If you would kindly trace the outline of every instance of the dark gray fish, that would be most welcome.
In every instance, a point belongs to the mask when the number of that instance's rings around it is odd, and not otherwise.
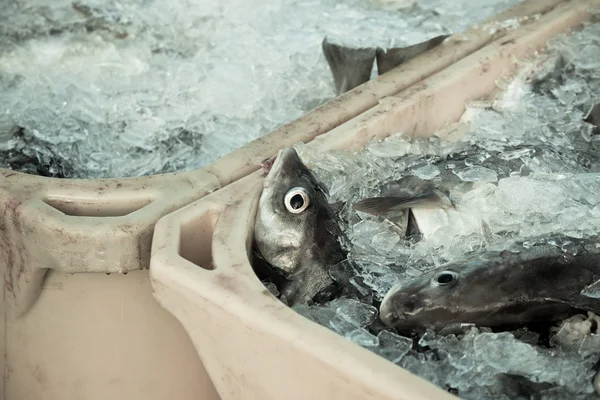
[[[278,153],[275,159],[265,160],[264,169],[267,174],[264,181],[264,187],[259,201],[254,230],[254,237],[257,250],[261,257],[281,279],[279,286],[280,299],[289,306],[299,303],[307,303],[319,295],[333,291],[336,285],[329,273],[330,268],[345,259],[345,254],[339,241],[342,234],[336,217],[326,198],[327,192],[324,187],[303,163],[294,148],[286,148]]]
[[[375,48],[368,47],[354,48],[332,43],[325,38],[322,43],[322,49],[333,76],[337,94],[338,96],[363,84],[370,79],[373,64],[377,59],[378,73],[380,75],[441,44],[449,35],[441,35],[428,40],[408,47],[385,49],[379,47]]]
[[[361,85],[370,79],[372,69],[375,58],[375,48],[352,48],[332,43],[324,38],[322,45],[322,49],[334,78],[336,92],[338,96]]]
[[[420,55],[421,54],[438,46],[451,35],[440,35],[426,41],[402,48],[391,48],[386,50],[379,47],[376,50],[376,56],[378,75],[381,75],[398,66]]]
[[[380,319],[388,326],[394,327],[400,332],[406,334],[421,333],[427,329],[438,331],[450,325],[471,323],[483,327],[510,329],[536,323],[547,323],[562,320],[581,311],[600,313],[600,297],[582,294],[600,280],[600,238],[577,239],[568,237],[555,237],[542,240],[528,248],[516,243],[510,250],[479,252],[435,269],[416,278],[393,287],[385,296],[380,307]]]

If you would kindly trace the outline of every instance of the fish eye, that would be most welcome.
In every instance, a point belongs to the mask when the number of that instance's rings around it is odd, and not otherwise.
[[[304,188],[300,187],[296,187],[289,190],[286,194],[284,198],[284,203],[287,210],[291,213],[295,214],[299,214],[306,210],[310,204],[310,197],[308,191]]]
[[[448,286],[453,284],[457,281],[458,277],[458,276],[455,272],[449,271],[443,271],[435,275],[432,279],[432,283],[436,286]]]

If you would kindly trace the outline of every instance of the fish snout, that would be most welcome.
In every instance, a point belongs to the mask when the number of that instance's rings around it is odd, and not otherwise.
[[[387,326],[391,327],[397,325],[404,317],[404,315],[399,308],[395,306],[393,299],[384,299],[381,304],[379,312],[381,321]]]
[[[417,315],[422,311],[425,306],[424,299],[417,293],[399,284],[389,290],[382,300],[380,307],[380,319],[386,326],[395,327],[410,325]]]

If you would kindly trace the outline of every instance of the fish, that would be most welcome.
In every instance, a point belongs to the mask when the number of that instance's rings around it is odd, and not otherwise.
[[[535,382],[523,376],[509,373],[499,373],[497,378],[502,389],[503,394],[508,396],[510,399],[537,400],[543,400],[542,392],[557,386],[546,382]]]
[[[364,198],[354,203],[353,206],[354,210],[375,215],[397,212],[415,207],[434,208],[450,208],[454,206],[454,202],[451,196],[451,190],[458,189],[458,185],[462,185],[468,191],[472,185],[470,182],[465,184],[455,175],[451,174],[445,174],[443,178],[436,178],[431,180],[427,180],[411,175],[405,176],[398,180],[392,181],[382,186],[380,195],[375,197]]]
[[[600,281],[600,237],[594,236],[581,239],[560,235],[550,237],[529,239],[525,241],[515,241],[502,251],[485,250],[469,254],[460,259],[441,266],[408,281],[399,283],[387,292],[380,305],[380,318],[385,325],[408,335],[422,334],[428,329],[438,332],[449,326],[461,324],[472,324],[493,329],[514,329],[525,326],[556,322],[583,311],[600,312],[600,297],[585,294]]]
[[[263,169],[266,174],[262,191],[258,203],[254,229],[254,240],[257,256],[263,266],[263,276],[266,269],[273,273],[273,280],[278,286],[281,301],[289,306],[301,303],[311,303],[320,296],[324,299],[331,297],[338,287],[328,270],[333,266],[343,261],[347,257],[340,241],[343,236],[338,218],[332,205],[327,202],[328,192],[326,188],[302,161],[295,149],[290,147],[282,150],[273,159],[265,160]]]
[[[322,50],[332,73],[336,90],[338,96],[359,86],[367,82],[370,78],[376,53],[376,49],[371,47],[353,48],[329,42],[326,36],[322,42]]]
[[[322,42],[322,50],[333,76],[337,96],[353,89],[369,81],[375,60],[379,76],[419,55],[440,45],[449,35],[440,35],[431,39],[406,47],[400,47],[385,49],[381,47],[359,47],[355,48],[330,42],[326,36]]]
[[[405,237],[419,240],[430,237],[443,225],[456,223],[456,218],[460,219],[463,203],[469,201],[469,196],[464,195],[482,185],[496,185],[500,179],[515,176],[529,176],[532,172],[527,165],[528,157],[541,155],[550,150],[535,147],[531,148],[519,145],[506,147],[501,151],[491,151],[474,144],[452,154],[407,158],[403,162],[407,164],[404,175],[397,179],[388,181],[376,188],[379,194],[372,197],[364,197],[354,201],[351,206],[354,211],[377,216],[381,215],[390,220],[396,220],[400,216],[408,215]],[[426,165],[437,171],[437,175],[420,177],[415,171]],[[448,218],[439,219],[445,212]],[[486,225],[484,220],[482,226]]]
[[[404,176],[387,182],[379,187],[380,195],[371,197],[362,198],[352,204],[354,210],[374,215],[393,213],[415,207],[422,208],[455,208],[459,203],[461,196],[479,184],[487,182],[495,183],[499,180],[517,174],[521,176],[528,176],[531,172],[523,159],[535,155],[541,155],[553,151],[539,147],[530,147],[518,145],[512,146],[506,146],[500,151],[488,150],[476,144],[474,144],[447,156],[435,155],[416,158],[406,169]],[[459,176],[474,167],[489,169],[492,176],[489,180],[484,179],[478,180],[464,176]],[[437,175],[427,179],[414,175],[414,169],[426,165],[431,165],[439,171]],[[517,154],[519,156],[507,157],[509,153]]]
[[[379,76],[402,64],[440,45],[440,44],[451,35],[440,35],[428,40],[410,46],[385,49],[380,47],[376,48],[376,58],[378,74]]]

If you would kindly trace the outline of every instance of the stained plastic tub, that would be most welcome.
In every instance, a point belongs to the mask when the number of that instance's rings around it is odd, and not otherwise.
[[[156,225],[152,247],[150,274],[155,297],[159,303],[180,321],[191,339],[222,399],[361,399],[400,400],[451,399],[456,397],[296,313],[271,295],[254,274],[249,260],[256,209],[263,183],[262,173],[257,172],[160,219]],[[320,151],[343,148],[360,149],[373,137],[382,138],[400,130],[408,135],[425,136],[460,118],[468,102],[493,93],[498,79],[504,74],[515,70],[518,60],[530,51],[542,48],[549,38],[579,26],[598,12],[600,0],[581,0],[564,3],[538,20],[511,33],[399,94],[382,99],[379,105],[313,140],[309,145]]]

